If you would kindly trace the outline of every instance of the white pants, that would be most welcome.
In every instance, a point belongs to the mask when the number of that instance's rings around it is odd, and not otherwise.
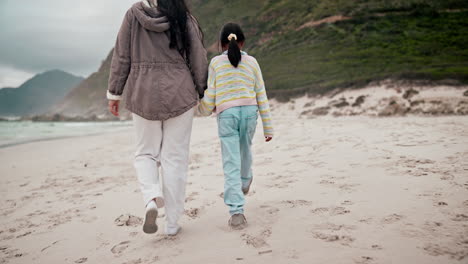
[[[152,199],[158,197],[163,197],[165,201],[165,209],[167,224],[168,228],[177,227],[178,219],[184,214],[185,191],[189,159],[189,148],[194,112],[194,108],[181,115],[165,121],[153,121],[147,120],[133,113],[133,122],[135,127],[137,147],[134,163],[143,197],[145,207]],[[159,170],[160,166],[163,184],[161,189],[159,177]]]

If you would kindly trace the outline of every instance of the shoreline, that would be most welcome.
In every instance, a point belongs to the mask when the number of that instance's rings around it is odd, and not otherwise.
[[[23,145],[31,143],[35,143],[45,141],[51,141],[64,139],[75,138],[80,138],[84,137],[102,135],[116,132],[117,131],[106,130],[108,131],[93,132],[84,134],[76,135],[70,135],[49,137],[32,139],[27,139],[23,141],[3,144],[0,144],[0,149],[11,148],[19,145]],[[468,117],[463,115],[464,116],[456,115],[441,115],[437,116],[425,115],[413,115],[409,115],[401,116],[366,116],[366,118],[373,119],[397,119],[412,118],[431,119],[435,118],[440,119],[446,118],[461,117]],[[345,120],[362,118],[362,116],[355,115],[345,116],[326,116],[318,115],[320,116],[309,117],[305,117],[308,119],[320,119],[324,120],[337,119],[341,119]],[[75,122],[62,121],[58,122],[46,122],[49,123],[88,123],[86,122]],[[133,129],[130,125],[129,127],[119,127],[119,132],[124,131],[128,129]],[[203,119],[207,117],[194,117],[194,123],[199,119]],[[306,118],[301,114],[298,119]],[[124,120],[123,122],[129,122],[132,120]],[[19,122],[17,121],[6,121],[9,122]],[[261,119],[257,121],[261,124]],[[21,122],[30,122],[28,121],[18,121]],[[110,122],[117,122],[115,121],[107,121]]]
[[[31,121],[9,121],[4,123],[0,122],[0,125],[7,125],[0,128],[7,129],[2,137],[0,133],[0,149],[25,144],[32,142],[49,141],[58,139],[80,137],[96,135],[123,130],[130,128],[132,125],[130,121],[89,122],[47,122],[39,123]],[[19,133],[21,134],[18,138],[18,135],[12,133]],[[13,135],[16,135],[16,139]]]
[[[23,145],[31,143],[35,143],[45,141],[50,141],[73,138],[78,138],[91,136],[102,135],[115,132],[115,131],[108,130],[106,131],[93,132],[84,134],[76,135],[70,135],[49,137],[32,139],[27,139],[23,141],[3,144],[0,144],[0,149],[11,148],[19,145]],[[401,116],[366,116],[366,118],[373,119],[401,119],[410,118],[433,119],[438,119],[460,117],[464,117],[468,118],[468,116],[462,115],[438,115],[434,116],[430,115],[413,115],[409,115]],[[358,119],[364,117],[358,115],[328,116],[324,116],[320,115],[312,117],[305,117],[302,113],[297,117],[300,119],[308,118],[306,119],[320,119],[324,120],[337,119],[344,119],[342,120],[351,119]],[[130,125],[129,127],[119,127],[119,132],[124,131],[128,129],[133,129]],[[86,122],[75,122],[46,122],[49,123],[88,123]],[[207,117],[194,117],[194,123],[199,119],[203,119]],[[124,120],[123,122],[129,122],[132,120]],[[30,122],[28,121],[18,121],[21,122]],[[258,120],[260,124],[262,120]],[[107,121],[110,122],[117,122],[115,121]],[[13,122],[19,122],[17,121],[10,121]]]
[[[42,142],[59,140],[64,139],[78,138],[85,137],[101,135],[109,133],[112,133],[112,131],[104,131],[100,132],[96,132],[87,134],[79,135],[60,136],[47,138],[31,139],[19,142],[9,143],[1,145],[0,144],[0,149],[10,148],[13,147],[21,145],[25,145],[25,144]]]

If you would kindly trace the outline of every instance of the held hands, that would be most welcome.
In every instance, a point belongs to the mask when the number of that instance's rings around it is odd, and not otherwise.
[[[113,115],[118,117],[119,115],[119,105],[120,101],[118,100],[109,100],[108,105],[109,110]],[[270,142],[273,138],[272,136],[265,136],[265,140],[266,142]]]
[[[108,104],[108,108],[111,113],[115,116],[118,117],[119,115],[119,102],[121,101],[117,100],[109,100]]]

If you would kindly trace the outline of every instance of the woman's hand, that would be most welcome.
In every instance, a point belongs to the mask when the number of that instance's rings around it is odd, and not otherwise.
[[[273,138],[272,136],[266,136],[265,139],[266,142],[270,142]]]
[[[117,100],[109,100],[108,106],[109,110],[114,116],[118,117],[119,115],[119,102],[121,101]]]

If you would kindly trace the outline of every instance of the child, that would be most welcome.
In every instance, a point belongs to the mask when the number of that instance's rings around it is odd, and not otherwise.
[[[209,68],[208,87],[198,108],[200,114],[208,116],[215,110],[217,114],[218,129],[222,150],[223,167],[225,178],[224,202],[230,209],[231,218],[228,223],[233,229],[241,229],[247,224],[243,208],[245,201],[244,197],[249,191],[252,180],[252,161],[251,146],[256,127],[259,111],[262,119],[266,143],[273,139],[273,131],[270,114],[270,109],[262,75],[259,65],[255,58],[241,50],[245,42],[245,37],[239,25],[230,23],[224,26],[220,37],[223,53],[212,59]]]

